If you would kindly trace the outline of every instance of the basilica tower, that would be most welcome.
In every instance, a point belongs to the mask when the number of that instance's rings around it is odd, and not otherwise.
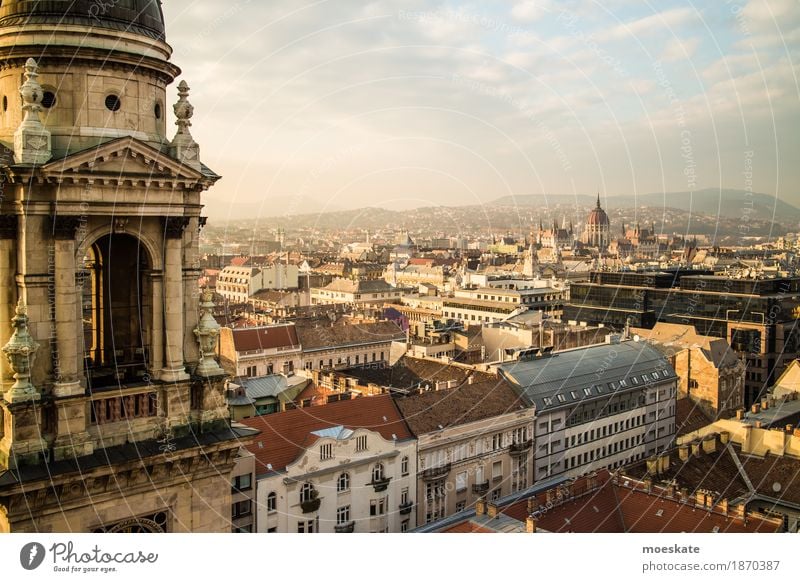
[[[0,372],[0,531],[224,531],[230,507],[230,485],[226,480],[244,433],[230,427],[223,395],[224,374],[212,359],[216,333],[209,296],[200,303],[198,235],[203,224],[201,194],[220,178],[200,161],[200,149],[189,131],[193,115],[188,86],[183,80],[169,98],[167,90],[181,72],[172,62],[158,0],[121,0],[110,4],[83,0],[5,1],[0,5],[0,344],[5,347]],[[166,106],[172,100],[178,130],[167,131]]]

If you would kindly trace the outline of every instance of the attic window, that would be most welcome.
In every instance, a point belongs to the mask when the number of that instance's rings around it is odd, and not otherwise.
[[[105,104],[106,108],[113,112],[118,111],[121,107],[121,101],[118,96],[113,94],[109,94],[105,99]]]
[[[558,394],[558,400],[563,403],[564,401],[565,403],[566,399],[564,395],[562,394]]]
[[[657,518],[658,517],[662,517],[663,515],[663,509],[659,509],[656,513]]]

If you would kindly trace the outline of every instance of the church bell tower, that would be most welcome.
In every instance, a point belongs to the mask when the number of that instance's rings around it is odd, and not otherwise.
[[[0,348],[0,531],[229,531],[230,484],[226,479],[245,433],[230,426],[223,392],[224,374],[212,357],[218,332],[210,296],[198,290],[202,194],[221,178],[201,162],[200,149],[189,130],[194,112],[186,81],[167,91],[181,72],[171,61],[159,0],[128,0],[104,4],[86,0],[35,1],[3,1],[0,9]],[[169,132],[165,110],[172,101],[177,130]]]

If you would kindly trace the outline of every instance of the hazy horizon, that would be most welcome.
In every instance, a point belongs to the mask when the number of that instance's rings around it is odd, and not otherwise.
[[[600,191],[603,196],[716,188],[753,190],[800,206],[798,79],[800,14],[792,0],[707,3],[663,2],[656,7],[618,1],[534,1],[482,4],[467,2],[315,2],[303,5],[280,0],[263,5],[245,0],[229,5],[199,0],[164,3],[168,42],[176,49],[173,58],[192,88],[193,128],[204,162],[224,177],[204,198],[208,214],[220,219],[281,206],[283,215],[373,206],[398,210],[423,206],[483,204],[506,195],[524,196],[541,192],[582,195]]]

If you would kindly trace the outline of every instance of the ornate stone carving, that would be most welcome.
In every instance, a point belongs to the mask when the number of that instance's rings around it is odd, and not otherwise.
[[[5,400],[10,403],[15,403],[40,400],[40,395],[30,382],[30,375],[32,366],[39,344],[33,340],[28,331],[27,326],[28,322],[27,309],[21,297],[16,308],[16,314],[12,321],[14,331],[8,342],[2,349],[8,360],[11,368],[14,373],[15,382],[9,391],[4,394]]]
[[[78,229],[80,227],[81,219],[77,216],[57,216],[52,219],[52,229],[53,235],[56,240],[74,240]]]
[[[114,233],[125,233],[129,220],[128,218],[115,218],[113,222],[112,228]]]
[[[176,118],[176,123],[178,130],[171,144],[173,149],[173,154],[176,159],[185,164],[197,170],[201,169],[199,154],[199,146],[194,140],[190,132],[191,120],[193,115],[194,109],[187,99],[190,89],[185,80],[182,80],[178,86],[179,99],[173,107]]]
[[[16,239],[17,233],[17,228],[18,220],[16,215],[10,214],[2,214],[0,217],[0,239]]]
[[[200,350],[200,362],[195,370],[195,375],[206,377],[224,375],[224,371],[215,360],[214,356],[220,331],[220,327],[213,315],[213,293],[205,288],[202,293],[200,306],[201,314],[197,327],[193,330],[198,342]]]
[[[168,239],[178,239],[182,238],[184,230],[189,223],[189,219],[186,217],[168,217],[164,219],[165,233],[165,237]]]
[[[25,62],[25,81],[20,87],[19,92],[22,98],[23,120],[14,135],[14,161],[19,164],[44,164],[52,158],[51,144],[51,133],[45,129],[40,120],[39,113],[42,109],[41,103],[43,98],[44,92],[38,81],[38,65],[32,57]]]

